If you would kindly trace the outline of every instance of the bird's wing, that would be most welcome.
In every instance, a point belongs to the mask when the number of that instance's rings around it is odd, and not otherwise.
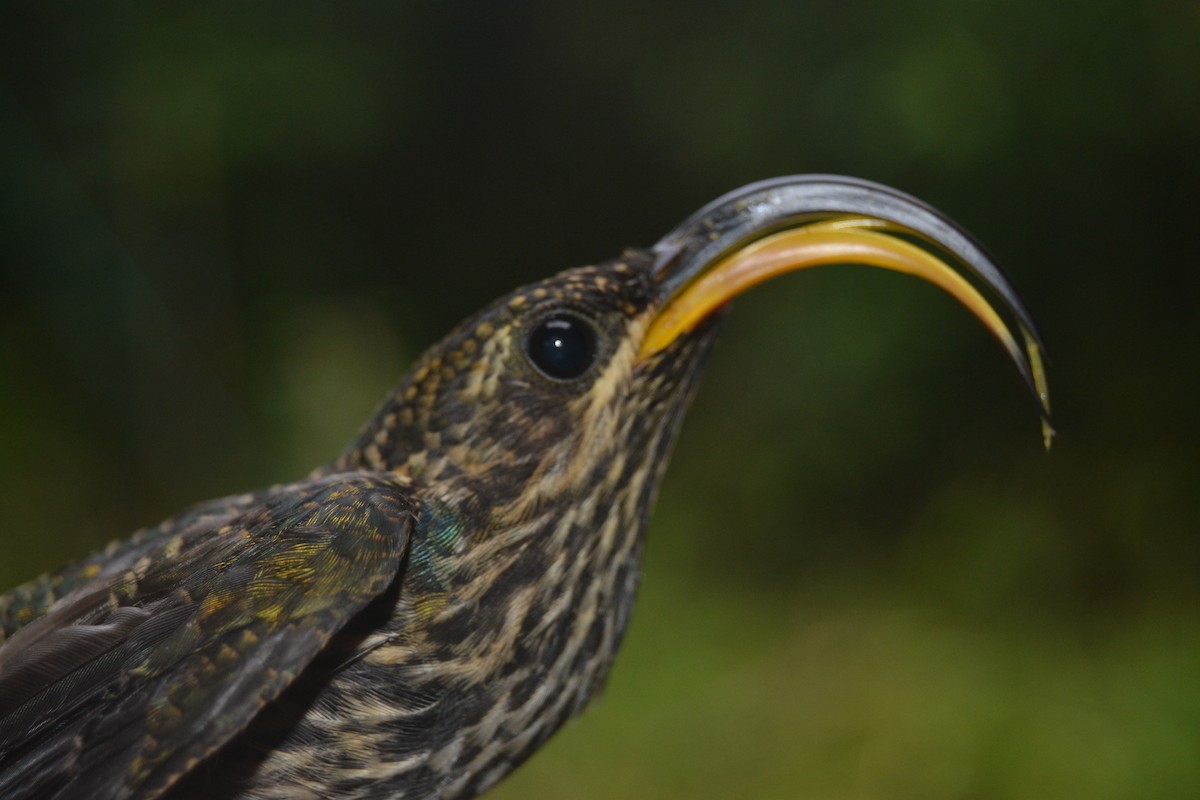
[[[88,797],[105,800],[157,797],[180,777],[238,733],[304,669],[344,625],[391,585],[398,575],[412,525],[414,505],[410,490],[391,476],[358,473],[316,479],[273,493],[214,527],[165,538],[122,575],[79,587],[0,646],[0,796],[10,800]]]
[[[15,587],[0,595],[0,646],[18,630],[44,615],[58,600],[87,584],[99,585],[129,571],[144,557],[153,557],[161,548],[161,543],[176,536],[181,541],[192,541],[194,533],[201,533],[222,527],[243,511],[263,502],[273,495],[294,488],[288,484],[253,493],[232,496],[208,501],[188,509],[181,514],[109,545],[79,561]]]

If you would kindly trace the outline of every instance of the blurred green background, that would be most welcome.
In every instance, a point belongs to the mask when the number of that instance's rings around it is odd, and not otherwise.
[[[842,172],[892,184],[945,209],[985,242],[1005,265],[1043,328],[1060,439],[1049,456],[1040,447],[1035,410],[1002,353],[967,313],[930,286],[874,270],[835,267],[785,279],[741,299],[687,423],[650,533],[640,605],[606,695],[495,793],[496,798],[1175,798],[1200,796],[1200,540],[1197,535],[1200,264],[1194,247],[1200,210],[1200,3],[1067,2],[626,2],[287,4],[6,4],[0,23],[0,585],[12,585],[198,500],[297,477],[336,454],[415,356],[475,308],[519,284],[651,242],[707,200],[749,181],[787,173]]]

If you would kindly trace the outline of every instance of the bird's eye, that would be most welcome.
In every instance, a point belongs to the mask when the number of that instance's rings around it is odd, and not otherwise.
[[[548,377],[558,380],[570,380],[583,375],[594,363],[596,355],[596,334],[591,324],[576,315],[564,313],[556,313],[540,321],[532,330],[527,341],[526,347],[529,358],[536,368]]]

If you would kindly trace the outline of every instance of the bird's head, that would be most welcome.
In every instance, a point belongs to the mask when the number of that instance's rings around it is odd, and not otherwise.
[[[973,312],[1001,343],[1049,416],[1034,325],[1007,279],[974,240],[946,217],[917,200],[880,185],[834,176],[796,176],[750,185],[704,206],[649,250],[631,251],[616,261],[571,270],[512,292],[466,321],[424,355],[340,462],[341,466],[393,469],[453,492],[459,489],[487,500],[491,516],[515,524],[562,500],[629,504],[629,514],[644,519],[676,432],[727,303],[746,288],[780,274],[822,264],[861,263],[913,274],[941,286]],[[1011,323],[979,291],[994,296]]]
[[[420,359],[348,454],[360,466],[396,469],[416,479],[436,483],[444,494],[461,488],[494,504],[490,510],[504,521],[526,520],[550,503],[575,502],[581,493],[609,480],[642,483],[647,470],[662,462],[716,330],[719,313],[652,354],[641,351],[664,297],[651,252],[630,251],[617,261],[569,270],[512,292],[466,320]]]

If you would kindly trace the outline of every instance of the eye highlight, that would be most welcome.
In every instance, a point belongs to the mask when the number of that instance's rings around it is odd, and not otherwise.
[[[526,343],[526,350],[529,360],[538,370],[551,379],[565,381],[580,377],[592,366],[596,359],[596,332],[591,323],[574,314],[559,312],[544,318],[531,330]]]

